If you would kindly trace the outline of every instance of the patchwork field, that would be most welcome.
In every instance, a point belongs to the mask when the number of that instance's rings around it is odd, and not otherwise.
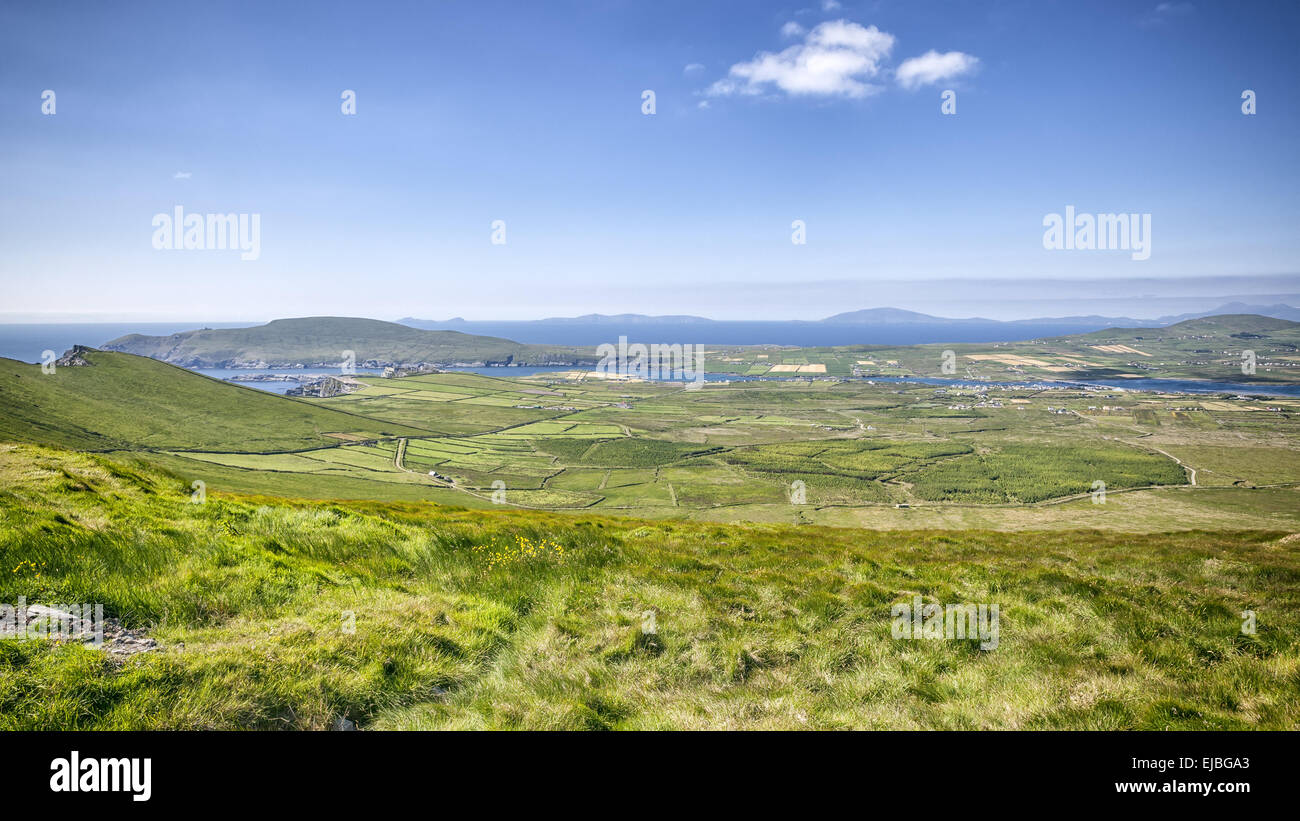
[[[329,399],[293,400],[220,383],[168,365],[122,354],[91,353],[88,367],[66,367],[45,378],[36,366],[6,362],[1,396],[11,440],[113,452],[220,490],[290,497],[425,500],[469,506],[607,512],[656,518],[799,523],[881,528],[981,526],[1013,529],[1072,526],[1149,532],[1190,527],[1292,527],[1300,523],[1300,462],[1300,401],[1094,390],[920,385],[818,377],[800,381],[710,382],[693,391],[674,384],[587,378],[581,371],[517,379],[461,373],[432,373],[401,378],[360,377],[363,390]],[[153,416],[138,409],[156,402]]]
[[[1149,531],[1182,526],[1176,517],[1135,513],[1123,496],[1182,489],[1180,508],[1190,505],[1203,514],[1181,520],[1205,526],[1239,519],[1262,527],[1300,524],[1300,507],[1265,512],[1250,493],[1266,488],[1300,496],[1298,402],[1083,390],[989,389],[840,381],[710,383],[691,392],[670,384],[589,379],[575,372],[519,380],[450,372],[397,379],[363,378],[364,391],[309,403],[424,432],[280,453],[166,451],[166,468],[233,490],[274,494],[277,480],[286,482],[285,495],[460,499],[464,504],[613,512],[652,517],[835,524],[871,527],[956,526],[977,514],[985,527],[1080,526]],[[1237,497],[1209,496],[1213,487],[1232,489]]]

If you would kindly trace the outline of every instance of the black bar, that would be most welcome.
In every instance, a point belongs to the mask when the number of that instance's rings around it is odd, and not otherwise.
[[[948,806],[976,811],[1091,807],[1206,808],[1276,805],[1294,795],[1295,733],[1086,733],[1082,732],[676,733],[576,734],[557,733],[339,733],[11,733],[0,736],[8,750],[4,794],[53,810],[112,806],[129,813],[179,809],[236,810],[253,806],[273,813],[358,807],[371,812],[455,812],[467,798],[483,812],[517,803],[536,812],[576,810],[595,801],[613,810],[697,806],[714,802],[733,811],[761,810],[770,799],[812,808],[833,800],[881,812],[904,801],[921,813]],[[150,758],[150,799],[136,802],[130,792],[53,792],[51,762],[76,750],[80,759]],[[1120,792],[1117,784],[1154,784],[1154,793]],[[1189,783],[1210,784],[1214,792],[1167,791]],[[1174,762],[1165,769],[1135,766],[1134,760]]]

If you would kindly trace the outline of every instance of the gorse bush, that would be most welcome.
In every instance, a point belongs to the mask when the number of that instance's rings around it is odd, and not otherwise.
[[[486,567],[489,571],[496,567],[527,562],[548,561],[562,561],[565,554],[563,546],[553,541],[544,539],[536,541],[525,536],[515,535],[513,539],[498,540],[494,538],[490,543],[474,545],[472,549],[475,553],[481,554],[486,563]]]

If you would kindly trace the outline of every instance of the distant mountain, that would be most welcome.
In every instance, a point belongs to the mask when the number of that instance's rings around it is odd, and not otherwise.
[[[943,318],[901,309],[882,307],[845,312],[828,317],[819,322],[831,324],[916,324],[933,325],[981,323],[990,324],[1004,324],[997,321],[982,318],[960,319]]]
[[[716,320],[690,315],[676,315],[654,316],[635,314],[606,315],[600,314],[588,314],[576,317],[554,317],[537,320],[525,320],[520,322],[555,324],[620,325],[647,324],[678,324],[711,323]],[[444,328],[454,325],[470,325],[470,322],[460,317],[456,317],[445,321],[429,320],[407,317],[396,322],[412,327],[429,329]]]
[[[819,321],[828,324],[898,325],[946,327],[958,325],[968,327],[982,326],[991,328],[1000,327],[1013,328],[1030,326],[1037,327],[1048,325],[1069,328],[1095,329],[1118,326],[1147,326],[1156,327],[1167,323],[1160,320],[1139,320],[1122,317],[1086,316],[1050,317],[1015,320],[996,320],[979,317],[961,318],[947,318],[894,308],[875,308],[837,314]]]
[[[1172,324],[1162,329],[1167,332],[1180,334],[1201,333],[1212,335],[1254,333],[1266,333],[1280,331],[1294,331],[1300,328],[1300,323],[1286,319],[1257,315],[1223,314],[1188,319]]]
[[[1238,301],[1220,306],[1212,311],[1161,317],[1160,324],[1172,324],[1186,320],[1218,315],[1255,315],[1293,321],[1300,321],[1300,309],[1282,304],[1276,304],[1269,306],[1249,305]]]
[[[802,346],[868,344],[915,344],[942,340],[963,341],[996,341],[1006,339],[1025,339],[1093,329],[1102,325],[1080,327],[1072,324],[1016,325],[984,320],[882,321],[721,321],[691,316],[656,317],[632,314],[615,316],[600,315],[527,321],[438,321],[406,319],[404,324],[425,329],[455,330],[511,339],[532,344],[591,346],[616,342],[620,336],[646,343],[725,345],[783,345]]]
[[[1240,315],[1249,314],[1300,321],[1300,310],[1287,305],[1255,306],[1234,301],[1207,312],[1147,319],[1093,315],[1002,320],[978,317],[950,318],[890,307],[871,308],[839,313],[820,320],[716,320],[690,315],[649,316],[640,314],[592,315],[509,321],[468,321],[459,317],[444,321],[403,318],[399,324],[422,329],[456,329],[536,343],[575,345],[598,345],[621,333],[673,336],[681,327],[693,340],[707,344],[779,344],[786,345],[883,344],[914,344],[938,342],[1015,341],[1073,333],[1084,333],[1111,328],[1158,328],[1189,319],[1225,314]]]
[[[1037,318],[1001,321],[976,317],[959,319],[939,317],[893,308],[876,308],[837,314],[820,321],[827,323],[946,325],[958,324],[967,325],[982,324],[1011,326],[1040,325],[1049,324],[1093,329],[1116,328],[1148,328],[1165,327],[1181,321],[1219,315],[1254,315],[1300,322],[1300,310],[1284,304],[1259,306],[1233,302],[1205,312],[1166,316],[1155,319],[1136,319],[1128,317],[1112,317],[1096,315]]]
[[[1047,323],[1075,328],[1081,331],[1110,327],[1160,327],[1168,323],[1163,319],[1135,319],[1127,317],[1111,317],[1096,315],[1075,316],[1006,321],[1007,326],[1039,325]]]
[[[560,364],[586,364],[598,361],[593,352],[572,348],[521,344],[507,339],[467,334],[449,330],[420,330],[399,324],[369,319],[334,317],[311,317],[275,320],[264,325],[247,328],[194,330],[163,336],[127,335],[103,344],[105,350],[133,353],[192,368],[337,367],[350,350],[357,365],[383,366],[409,364]]]

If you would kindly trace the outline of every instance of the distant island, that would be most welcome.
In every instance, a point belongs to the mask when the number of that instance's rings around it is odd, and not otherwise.
[[[1092,332],[1112,328],[1161,328],[1187,320],[1219,315],[1254,315],[1300,322],[1300,309],[1279,303],[1250,304],[1230,300],[1209,311],[1139,319],[1127,316],[1076,315],[1005,320],[976,317],[954,318],[889,307],[878,307],[848,311],[816,320],[747,319],[721,320],[692,315],[594,314],[526,320],[467,320],[461,317],[440,320],[405,317],[396,322],[418,329],[452,331],[509,339],[520,343],[568,346],[594,346],[624,335],[631,337],[659,337],[660,341],[687,342],[711,345],[753,345],[770,344],[808,347],[854,345],[912,345],[932,343],[972,343],[1011,342]]]
[[[869,324],[892,325],[908,324],[945,325],[978,323],[994,326],[1016,326],[1050,324],[1071,324],[1080,326],[1111,327],[1162,327],[1184,321],[1218,315],[1252,314],[1300,322],[1300,309],[1285,304],[1259,305],[1231,302],[1208,311],[1164,316],[1153,319],[1140,319],[1094,315],[1043,317],[1013,320],[996,320],[979,317],[954,318],[889,307],[870,308],[839,313],[819,320],[744,320],[744,322],[787,322],[798,325],[821,324]],[[537,325],[576,325],[674,324],[691,325],[729,323],[737,320],[719,320],[693,315],[649,315],[625,313],[616,315],[590,314],[573,317],[553,317],[535,320],[493,320],[471,321],[458,316],[447,320],[436,320],[407,317],[397,320],[399,324],[425,329],[441,329],[489,322]]]
[[[466,334],[454,331],[429,331],[372,319],[332,317],[280,319],[251,328],[203,329],[162,336],[128,335],[106,342],[101,349],[140,355],[188,368],[266,369],[271,368],[339,368],[341,363],[367,368],[437,366],[466,367],[517,366],[589,366],[600,361],[593,351],[575,347],[520,344],[507,339]]]

